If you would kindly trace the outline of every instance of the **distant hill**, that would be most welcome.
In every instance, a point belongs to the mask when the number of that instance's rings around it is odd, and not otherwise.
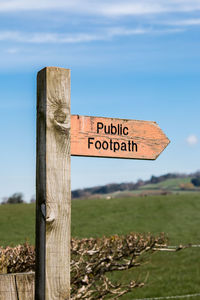
[[[191,182],[192,178],[200,177],[200,171],[189,174],[169,173],[159,176],[153,176],[148,180],[144,181],[139,179],[135,184],[134,182],[122,183],[119,184],[115,183],[108,184],[100,186],[90,187],[92,188],[77,189],[72,191],[72,198],[80,198],[103,197],[110,197],[129,196],[138,195],[138,194],[143,196],[147,194],[164,194],[173,192],[199,190],[199,188],[195,187]]]

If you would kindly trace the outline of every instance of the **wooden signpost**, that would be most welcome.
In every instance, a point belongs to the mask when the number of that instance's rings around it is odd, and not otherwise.
[[[70,230],[71,192],[70,155],[81,156],[109,157],[116,158],[149,159],[151,160],[156,159],[168,144],[169,140],[155,122],[81,116],[75,115],[71,116],[70,109],[70,70],[53,67],[49,67],[42,70],[38,73],[37,84],[37,156],[36,179],[36,261],[35,300],[70,300]]]
[[[122,119],[84,116],[72,115],[71,118],[71,155],[80,156],[108,157],[113,158],[145,159],[155,160],[168,144],[169,140],[159,127],[155,122]]]
[[[38,73],[37,84],[37,144],[36,189],[36,266],[35,299],[40,300],[62,300],[70,299],[70,226],[71,222],[70,217],[71,202],[70,147],[70,70],[58,68],[45,68]]]

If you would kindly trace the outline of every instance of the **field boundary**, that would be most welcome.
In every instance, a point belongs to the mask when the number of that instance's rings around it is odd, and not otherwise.
[[[181,245],[181,244],[178,246],[169,246],[171,245],[167,246],[167,245],[164,247],[160,246],[159,248],[159,245],[154,248],[153,249],[153,250],[158,251],[163,251],[176,252],[180,250],[182,250],[188,248],[200,248],[200,245],[196,244],[198,245],[193,244]]]
[[[30,300],[34,300],[35,274],[34,272],[31,272],[27,273],[21,273],[1,274],[0,277],[0,299],[3,300],[11,300],[16,298],[17,296],[17,299]],[[192,294],[178,295],[171,296],[167,296],[144,298],[134,298],[131,300],[158,300],[177,299],[181,299],[199,297],[200,293],[196,293]]]
[[[160,297],[146,298],[140,298],[136,299],[134,298],[131,300],[158,300],[173,299],[179,299],[188,298],[200,296],[200,293],[198,293],[194,294],[181,295],[171,296],[164,296]]]

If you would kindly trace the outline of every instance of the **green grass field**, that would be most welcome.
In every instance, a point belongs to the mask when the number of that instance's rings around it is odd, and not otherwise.
[[[167,179],[161,182],[154,184],[146,184],[139,187],[138,189],[132,190],[116,191],[112,193],[110,193],[106,195],[98,195],[98,197],[102,198],[108,196],[112,198],[124,198],[136,196],[140,196],[144,194],[151,195],[162,194],[163,192],[174,193],[174,194],[181,193],[181,194],[190,193],[190,194],[194,192],[195,193],[200,192],[200,188],[198,188],[194,186],[189,186],[189,183],[191,183],[191,177],[187,177],[185,178],[175,178]],[[95,199],[95,195],[91,197]],[[185,185],[185,188],[182,187]]]
[[[108,199],[72,200],[72,237],[94,237],[106,235],[107,236],[115,234],[125,234],[131,232],[150,232],[154,234],[165,232],[168,236],[171,245],[185,244],[189,243],[200,244],[200,219],[199,215],[200,209],[200,193],[191,193],[191,194],[156,196]],[[191,249],[186,249],[176,253],[171,253],[163,252],[154,254],[148,258],[148,262],[138,268],[126,271],[109,274],[113,280],[118,280],[125,282],[135,279],[143,280],[147,277],[146,285],[142,289],[137,289],[121,298],[126,299],[142,298],[175,295],[181,295],[191,293],[200,293],[200,248],[195,248]],[[0,205],[0,243],[2,246],[11,245],[13,246],[26,240],[33,244],[34,242],[34,228],[35,208],[34,204],[22,204],[18,205]],[[200,299],[197,297],[193,299]]]
[[[151,184],[145,185],[141,187],[140,186],[140,190],[144,190],[149,189],[149,190],[160,189],[164,189],[172,191],[176,191],[180,190],[180,186],[181,184],[185,184],[191,182],[191,178],[189,177],[185,178],[178,178],[168,179],[163,181],[156,184]]]

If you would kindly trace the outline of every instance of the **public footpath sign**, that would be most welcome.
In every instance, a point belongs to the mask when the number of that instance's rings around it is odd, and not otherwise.
[[[169,140],[156,123],[156,122],[132,120],[111,118],[95,117],[72,115],[71,118],[71,155],[78,156],[86,156],[118,158],[139,159],[144,159],[155,160],[168,144]]]
[[[71,216],[71,155],[78,156],[87,156],[115,158],[140,159],[155,160],[168,144],[169,140],[155,122],[83,116],[75,115],[71,115],[70,108],[70,77],[70,70],[56,67],[48,67],[43,69],[38,73],[37,80],[37,146],[36,169],[36,261],[35,284],[35,300],[70,300],[70,268]]]

